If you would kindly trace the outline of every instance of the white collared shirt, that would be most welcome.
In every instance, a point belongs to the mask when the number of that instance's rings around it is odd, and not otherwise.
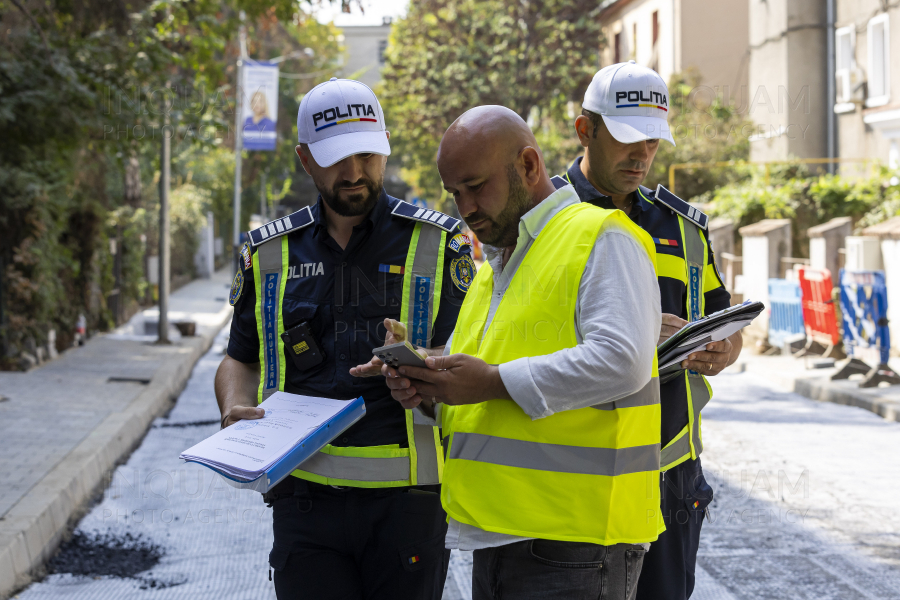
[[[557,412],[582,408],[616,400],[637,392],[647,384],[661,324],[659,289],[655,272],[644,248],[628,233],[613,224],[601,233],[588,259],[579,287],[575,314],[576,346],[547,355],[521,358],[499,365],[500,376],[511,397],[532,419],[544,418]],[[529,249],[548,222],[563,209],[580,201],[572,185],[566,185],[553,193],[521,218],[516,246],[505,268],[502,264],[502,250],[485,245],[485,255],[493,270],[493,292],[485,329],[490,326],[501,300]],[[479,529],[450,518],[445,547],[463,550],[472,550],[503,545],[528,539]],[[440,405],[436,405],[436,420],[429,419],[417,409],[413,410],[415,422],[423,424],[440,424]],[[445,348],[448,355],[452,347],[452,335]]]

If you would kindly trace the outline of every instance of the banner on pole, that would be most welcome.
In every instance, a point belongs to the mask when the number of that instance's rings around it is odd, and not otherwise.
[[[243,132],[243,149],[252,150],[273,151],[276,145],[276,131],[278,104],[278,81],[279,69],[277,64],[260,62],[252,62],[243,66],[242,132]]]

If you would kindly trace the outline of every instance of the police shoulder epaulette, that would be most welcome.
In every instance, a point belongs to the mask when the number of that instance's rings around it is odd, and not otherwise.
[[[448,232],[453,232],[460,224],[461,221],[443,213],[429,209],[416,206],[404,201],[398,201],[391,214],[409,219],[432,224]]]
[[[706,230],[708,225],[708,216],[704,213],[673,194],[659,184],[655,193],[655,200],[666,206],[683,217],[694,223],[703,230]]]
[[[299,230],[311,224],[314,220],[309,205],[300,210],[284,217],[270,222],[263,226],[249,232],[250,244],[255,247],[263,243],[286,234],[290,232]]]
[[[570,183],[562,177],[558,175],[551,178],[551,181],[556,189],[558,190]]]

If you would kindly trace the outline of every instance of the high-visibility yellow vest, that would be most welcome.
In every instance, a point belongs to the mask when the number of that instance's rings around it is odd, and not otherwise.
[[[651,542],[665,529],[659,511],[660,409],[656,358],[647,366],[650,382],[639,392],[611,403],[559,413],[533,421],[514,401],[494,400],[472,405],[443,407],[444,436],[451,436],[444,469],[442,500],[445,510],[456,520],[489,531],[536,538],[603,544]],[[613,222],[639,242],[656,268],[652,240],[620,211],[605,210],[583,203],[564,208],[549,221],[526,254],[488,327],[484,329],[493,293],[492,269],[486,263],[477,273],[461,309],[452,340],[452,352],[476,356],[494,365],[524,357],[545,355],[576,346],[575,311],[580,280],[597,237]]]

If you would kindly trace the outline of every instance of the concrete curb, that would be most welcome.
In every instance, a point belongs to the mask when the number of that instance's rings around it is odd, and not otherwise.
[[[767,380],[778,386],[813,400],[863,408],[888,420],[900,422],[900,390],[893,388],[859,388],[859,380],[831,380],[830,377],[837,369],[830,369],[819,371],[822,376],[816,376],[808,370],[788,370],[773,368],[762,360],[754,360],[742,363],[739,369],[766,376]]]
[[[835,382],[828,379],[801,379],[794,381],[794,391],[810,399],[863,408],[881,416],[886,419],[900,422],[900,402],[891,399],[881,398],[874,393],[869,393],[862,389],[856,387],[858,382]]]
[[[124,409],[110,414],[13,507],[0,522],[0,599],[5,599],[31,581],[32,574],[50,558],[58,547],[72,520],[77,517],[118,463],[123,460],[137,447],[155,418],[165,413],[184,388],[197,361],[209,350],[217,334],[231,316],[231,307],[226,307],[215,315],[219,325],[202,327],[197,337],[185,338],[165,357],[146,388]]]

